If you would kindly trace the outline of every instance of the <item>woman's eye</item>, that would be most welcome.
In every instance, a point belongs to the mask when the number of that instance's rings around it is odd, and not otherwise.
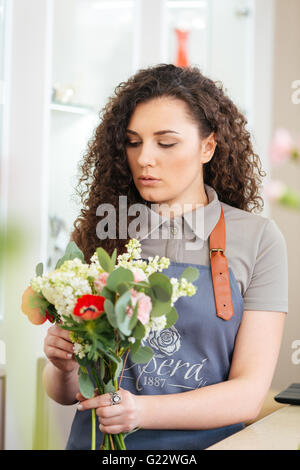
[[[127,141],[126,144],[133,147],[138,147],[136,146],[140,145],[140,142],[131,142]],[[172,144],[167,144],[157,143],[162,147],[171,147],[177,144],[174,143]]]

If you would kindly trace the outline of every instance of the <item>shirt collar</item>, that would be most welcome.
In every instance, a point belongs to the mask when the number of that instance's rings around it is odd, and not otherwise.
[[[178,221],[183,217],[190,228],[197,237],[203,240],[207,240],[210,234],[218,222],[221,212],[221,205],[216,191],[210,186],[204,183],[205,190],[209,201],[207,205],[199,207],[192,211],[184,213],[183,216],[175,217],[174,219]],[[152,205],[153,209],[148,206],[144,205],[145,211],[143,216],[146,223],[142,224],[140,232],[135,237],[136,239],[141,240],[148,237],[161,225],[165,222],[170,223],[170,218],[161,215],[155,210],[155,206]]]

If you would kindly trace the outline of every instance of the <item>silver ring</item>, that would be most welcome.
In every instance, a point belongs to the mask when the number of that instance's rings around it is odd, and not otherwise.
[[[115,405],[120,403],[121,401],[121,396],[116,392],[109,392],[111,396],[111,405]]]

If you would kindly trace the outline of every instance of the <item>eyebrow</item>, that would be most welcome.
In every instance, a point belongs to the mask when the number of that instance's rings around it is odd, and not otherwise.
[[[153,135],[162,135],[168,133],[172,133],[179,134],[178,132],[170,130],[161,130],[153,133],[155,134]],[[132,130],[128,129],[126,129],[126,132],[136,135],[138,135],[138,133]]]

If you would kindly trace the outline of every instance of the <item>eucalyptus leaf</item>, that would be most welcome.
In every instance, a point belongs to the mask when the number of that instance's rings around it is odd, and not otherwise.
[[[159,285],[154,285],[152,288],[152,290],[156,298],[160,301],[165,302],[169,300],[170,298],[170,296],[166,290],[164,289]]]
[[[143,324],[139,321],[138,321],[136,326],[132,334],[133,337],[137,339],[141,339],[145,336],[146,330]]]
[[[149,347],[147,346],[143,346],[145,347],[140,347],[136,352],[132,352],[131,358],[133,362],[138,363],[146,363],[150,361],[154,354],[153,350]]]
[[[119,284],[129,282],[133,282],[134,278],[132,271],[121,266],[120,267],[112,271],[106,280],[106,284],[107,288],[115,292],[117,291],[117,288]]]
[[[114,302],[115,293],[110,290],[105,286],[104,286],[101,291],[101,296],[106,297],[104,298],[111,300],[109,301]]]
[[[108,254],[102,247],[98,247],[96,251],[98,258],[99,262],[101,266],[106,272],[111,273],[113,269],[113,268],[110,256]]]
[[[152,305],[151,316],[154,317],[158,317],[164,315],[166,315],[169,311],[171,307],[171,300],[170,300],[166,302],[162,302],[152,297],[151,296],[152,301]]]
[[[113,266],[113,268],[116,264],[117,253],[117,249],[115,248],[111,257],[111,262]]]
[[[116,315],[115,310],[113,303],[108,299],[106,299],[104,303],[104,308],[107,315],[107,318],[112,327],[116,328],[118,327]]]
[[[42,276],[43,274],[43,263],[41,262],[39,263],[38,263],[35,270],[36,276]]]
[[[131,331],[136,326],[138,319],[138,303],[137,303],[133,310],[133,313],[131,317],[129,323],[129,327]]]
[[[136,339],[136,341],[132,344],[131,349],[131,354],[135,353],[139,348],[141,343],[141,339]]]
[[[169,328],[176,323],[179,317],[177,312],[175,308],[176,307],[172,307],[170,311],[166,314],[167,322],[165,327],[166,329]]]
[[[162,293],[162,290],[165,291],[165,298],[162,300],[167,300],[171,299],[173,288],[169,278],[165,275],[161,273],[152,273],[149,277],[149,281],[151,286],[154,291],[154,292],[156,296],[156,291],[161,297]]]
[[[130,326],[131,318],[127,315],[126,314],[124,318],[122,321],[118,321],[118,327],[121,332],[126,336],[128,336],[131,334],[132,328],[130,328]]]
[[[104,393],[115,392],[115,388],[113,384],[112,380],[108,380],[110,381],[106,384],[104,382]]]
[[[116,291],[117,291],[119,295],[121,295],[130,289],[129,285],[127,283],[123,282],[119,284],[118,285]]]
[[[71,241],[73,242],[69,242],[66,248],[65,253],[62,258],[59,259],[56,264],[55,269],[58,269],[65,261],[74,259],[75,258],[79,258],[83,263],[85,262],[83,253],[78,247],[75,242]]]
[[[129,301],[131,297],[131,293],[129,290],[120,296],[115,305],[115,310],[117,321],[119,325],[123,322],[126,316],[126,308],[128,305]]]
[[[86,398],[92,398],[94,395],[94,385],[88,374],[84,373],[81,373],[78,378],[80,393]]]
[[[199,275],[199,271],[197,268],[190,266],[188,266],[183,272],[180,277],[180,279],[184,278],[189,282],[193,282],[198,279]]]

